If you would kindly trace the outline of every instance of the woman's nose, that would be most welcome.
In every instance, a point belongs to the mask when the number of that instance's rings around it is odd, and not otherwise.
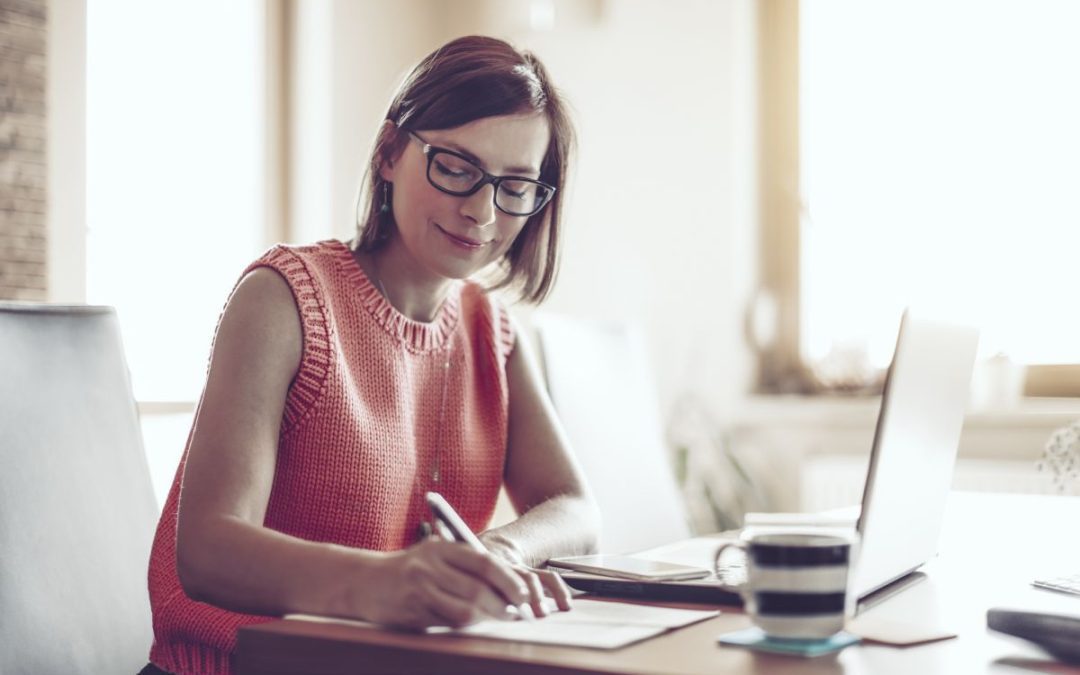
[[[475,193],[463,198],[463,203],[460,211],[462,215],[469,219],[478,227],[482,227],[494,222],[496,208],[494,204],[495,186],[490,184],[484,186]]]

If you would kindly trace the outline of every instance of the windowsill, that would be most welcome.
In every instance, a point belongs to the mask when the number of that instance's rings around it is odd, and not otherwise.
[[[810,395],[752,395],[746,398],[734,416],[735,426],[759,426],[765,424],[781,424],[788,428],[794,426],[831,427],[836,429],[861,428],[876,422],[881,402],[881,396],[853,397]],[[1080,419],[1080,398],[1050,398],[1024,397],[1015,407],[973,408],[968,410],[965,417],[965,428],[1037,428],[1065,426]]]
[[[137,401],[137,408],[141,416],[162,415],[190,414],[195,412],[196,401]]]
[[[726,437],[732,451],[753,469],[774,501],[774,510],[816,509],[843,503],[829,501],[832,489],[840,490],[848,500],[858,489],[872,447],[881,400],[879,396],[856,398],[821,396],[753,396],[745,397],[731,418]],[[1025,398],[1012,408],[971,410],[966,415],[957,450],[957,475],[961,485],[1000,486],[1002,474],[1010,476],[1012,490],[1044,489],[1045,477],[1041,478],[1035,470],[1053,431],[1080,420],[1080,399]],[[827,484],[821,490],[815,481]]]

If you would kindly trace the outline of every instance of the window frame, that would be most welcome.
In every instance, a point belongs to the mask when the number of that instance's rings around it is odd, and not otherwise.
[[[265,156],[263,178],[266,188],[264,192],[262,241],[264,248],[289,238],[288,157],[289,29],[290,5],[282,0],[263,0],[265,50],[263,54],[265,132],[263,141]],[[65,241],[65,245],[50,256],[50,267],[61,271],[50,276],[50,301],[86,303],[87,293],[86,229],[82,224],[85,220],[85,199],[80,206],[83,214],[77,221],[67,219],[53,224],[49,239]],[[142,418],[195,413],[197,399],[165,400],[139,398],[135,403]],[[85,98],[86,74],[84,68],[79,74],[79,113],[84,119],[86,114]],[[87,27],[87,9],[83,3],[77,16],[73,15],[68,23],[78,24],[79,34],[85,35]],[[78,54],[80,63],[86,62],[86,39],[61,51],[65,54]],[[66,265],[54,265],[61,252],[66,260],[76,255],[79,263],[74,272]],[[85,156],[85,124],[82,124],[82,154],[80,158]],[[85,185],[85,168],[83,168],[80,184]]]
[[[800,0],[763,0],[758,6],[760,149],[759,189],[760,193],[760,250],[761,288],[775,300],[777,319],[774,343],[759,354],[757,388],[760,393],[830,393],[821,390],[801,356],[800,345],[800,280],[801,212],[800,147]],[[1080,364],[1027,365],[1024,394],[1029,397],[1080,397]]]

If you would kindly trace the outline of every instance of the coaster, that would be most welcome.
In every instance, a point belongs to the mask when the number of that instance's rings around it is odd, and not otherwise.
[[[790,640],[767,637],[760,628],[754,627],[747,629],[721,635],[717,639],[720,644],[744,647],[758,651],[807,657],[814,657],[833,653],[860,641],[859,637],[843,631],[822,640]]]

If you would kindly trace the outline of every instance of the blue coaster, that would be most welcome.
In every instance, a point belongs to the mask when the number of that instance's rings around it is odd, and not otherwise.
[[[810,657],[814,657],[836,652],[861,640],[858,636],[845,632],[841,632],[822,640],[790,640],[767,637],[760,628],[755,627],[721,635],[717,638],[719,643],[727,645],[738,646],[765,652]]]

